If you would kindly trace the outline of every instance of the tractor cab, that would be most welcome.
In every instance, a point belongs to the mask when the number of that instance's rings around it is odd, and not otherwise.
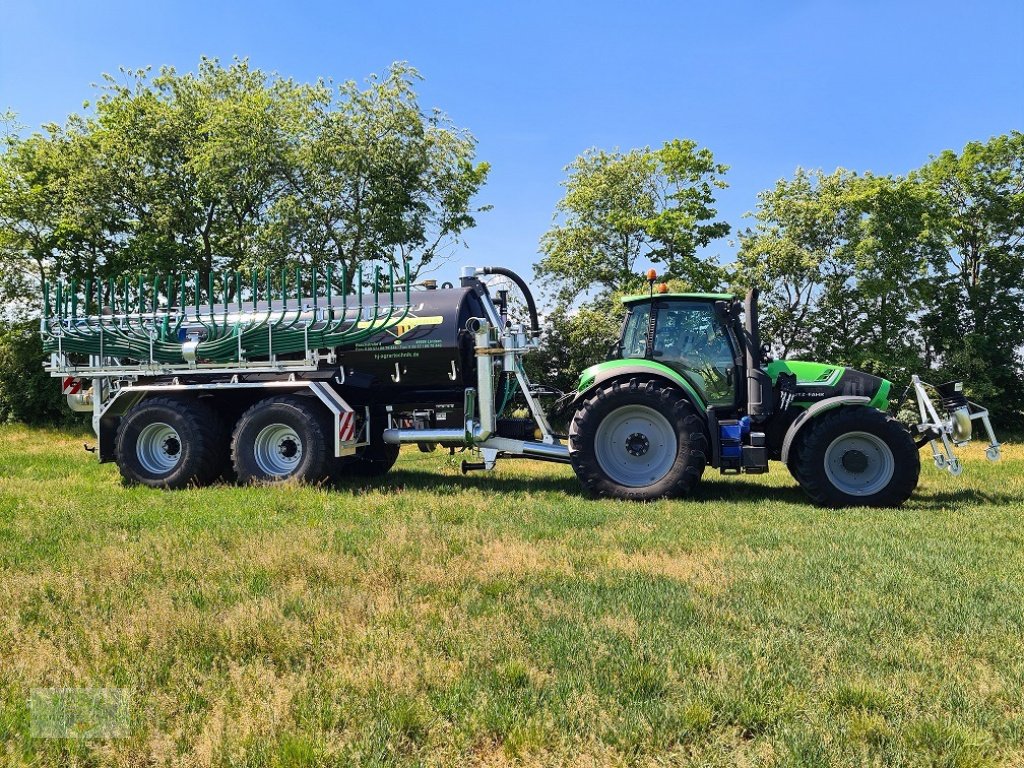
[[[774,398],[773,381],[762,368],[757,313],[757,292],[752,292],[744,303],[731,294],[717,293],[652,293],[624,299],[627,312],[616,356],[620,362],[636,361],[675,375],[677,384],[689,394],[691,404],[705,418],[710,438],[710,463],[724,473],[761,473],[767,471],[769,455],[765,423],[771,415]]]
[[[691,384],[705,404],[724,408],[735,407],[742,402],[737,386],[741,379],[740,370],[743,361],[741,331],[729,309],[735,300],[730,294],[665,294],[630,297],[624,301],[627,311],[615,357],[625,360],[652,360],[665,365]]]

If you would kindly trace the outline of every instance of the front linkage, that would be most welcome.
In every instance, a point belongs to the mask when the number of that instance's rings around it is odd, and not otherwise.
[[[967,399],[963,392],[963,382],[950,382],[936,386],[929,385],[914,374],[911,382],[920,415],[920,422],[915,427],[921,438],[918,443],[919,448],[928,442],[935,465],[940,470],[944,469],[954,476],[959,476],[964,469],[955,452],[955,447],[963,446],[972,439],[973,421],[981,421],[990,443],[986,450],[986,458],[993,463],[1001,459],[1001,446],[994,433],[987,409]],[[929,389],[935,391],[947,415],[941,417],[929,393]]]

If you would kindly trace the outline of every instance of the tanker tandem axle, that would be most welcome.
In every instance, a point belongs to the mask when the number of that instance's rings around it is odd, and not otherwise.
[[[971,439],[974,421],[981,421],[989,438],[988,459],[996,461],[1001,453],[985,409],[967,400],[958,381],[932,388],[915,376],[910,385],[920,420],[909,426],[897,421],[891,381],[840,366],[769,359],[759,339],[756,289],[746,295],[655,293],[653,273],[648,294],[626,299],[621,337],[609,360],[584,370],[576,390],[566,394],[529,382],[522,358],[540,345],[541,328],[530,288],[518,275],[502,267],[464,268],[459,287],[412,289],[408,274],[380,267],[352,272],[327,268],[325,273],[290,272],[199,276],[71,282],[44,286],[43,337],[51,375],[61,377],[70,407],[91,412],[100,462],[116,461],[126,482],[176,489],[226,478],[240,482],[321,481],[334,477],[381,475],[393,467],[402,444],[472,450],[475,461],[463,463],[463,470],[492,469],[499,458],[527,458],[571,464],[584,488],[593,495],[638,500],[687,496],[709,464],[723,473],[764,473],[772,460],[783,463],[813,502],[830,506],[899,506],[919,482],[919,449],[929,444],[936,467],[960,474],[955,448]],[[504,290],[493,298],[484,278],[495,274],[514,282],[526,301],[530,325],[509,323]],[[548,416],[567,419],[568,435],[554,430]]]

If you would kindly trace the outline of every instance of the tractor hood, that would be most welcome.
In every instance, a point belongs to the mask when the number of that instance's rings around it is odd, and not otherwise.
[[[794,400],[796,406],[807,406],[824,399],[842,395],[871,397],[870,406],[884,411],[888,408],[891,382],[886,379],[845,367],[814,362],[776,360],[767,365],[765,369],[773,383],[777,382],[780,375],[796,376],[797,391]]]

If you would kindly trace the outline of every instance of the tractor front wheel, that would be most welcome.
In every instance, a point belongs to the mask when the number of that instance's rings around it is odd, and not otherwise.
[[[920,469],[920,460],[917,447],[905,426],[888,414],[867,407],[841,407],[819,417],[806,427],[806,434],[802,434],[789,463],[791,472],[807,495],[818,505],[832,507],[868,506],[875,507],[897,507],[907,500],[917,486]]]
[[[617,380],[598,387],[585,401],[572,419],[569,434],[570,460],[584,488],[593,495],[634,500],[648,500],[689,495],[699,480],[706,465],[707,439],[703,424],[686,397],[678,390],[655,381],[634,378],[627,381]]]

